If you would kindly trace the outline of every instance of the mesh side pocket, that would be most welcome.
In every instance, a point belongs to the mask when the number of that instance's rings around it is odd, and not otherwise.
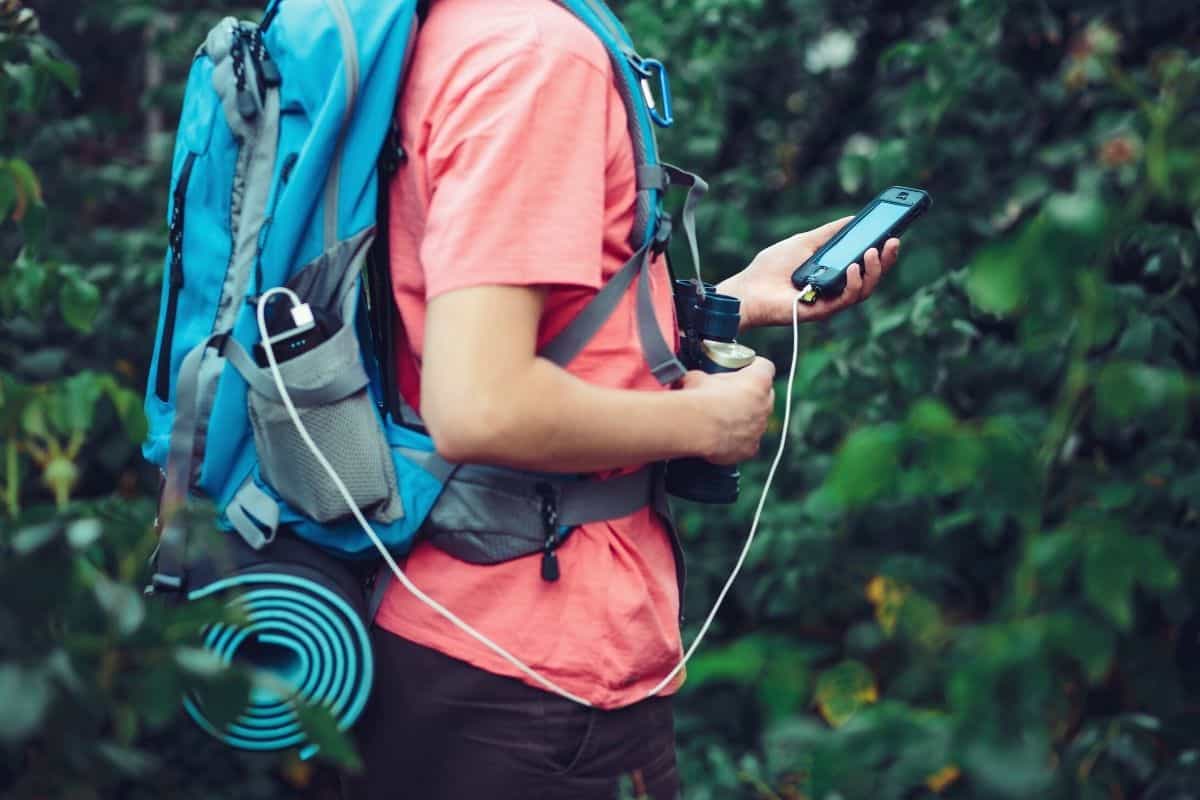
[[[300,419],[315,444],[347,487],[356,506],[372,519],[386,524],[404,516],[394,464],[378,412],[366,388],[366,379],[353,326],[342,326],[329,340],[279,365],[280,377],[294,400],[308,393],[310,402],[295,402]],[[248,409],[262,478],[297,512],[320,523],[333,522],[353,515],[340,491],[304,441],[277,392],[270,368],[258,368],[250,379]],[[330,399],[312,403],[313,394]]]
[[[348,489],[357,507],[369,514],[387,517],[387,508],[397,492],[393,461],[371,399],[364,389],[330,405],[297,408],[301,420],[315,443]],[[344,499],[326,471],[305,443],[283,404],[251,391],[249,410],[262,476],[295,510],[319,522],[331,522],[352,515]]]

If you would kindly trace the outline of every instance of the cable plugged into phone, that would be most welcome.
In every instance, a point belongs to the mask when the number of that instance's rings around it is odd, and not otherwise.
[[[811,283],[805,284],[798,294],[798,300],[807,304],[811,304],[815,303],[818,297],[817,291],[813,285]]]

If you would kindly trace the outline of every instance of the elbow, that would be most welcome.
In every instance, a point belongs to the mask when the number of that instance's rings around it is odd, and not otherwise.
[[[447,404],[437,412],[426,415],[425,422],[438,455],[451,463],[491,463],[501,459],[497,457],[503,452],[507,427],[504,415],[495,409],[496,405],[476,396],[470,404],[458,403]]]

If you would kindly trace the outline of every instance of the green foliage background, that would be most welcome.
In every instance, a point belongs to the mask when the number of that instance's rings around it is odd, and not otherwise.
[[[628,0],[619,6],[643,51],[670,64],[679,122],[661,141],[670,160],[700,170],[714,187],[700,216],[710,277],[731,274],[771,241],[849,212],[894,182],[929,188],[935,208],[905,239],[901,264],[870,303],[803,331],[790,448],[764,515],[758,543],[678,701],[679,750],[689,798],[1179,798],[1200,793],[1200,559],[1200,382],[1200,20],[1191,4],[1168,0]],[[149,359],[165,235],[166,160],[188,59],[208,26],[224,13],[249,12],[210,0],[0,3],[0,444],[5,512],[0,549],[0,795],[19,797],[332,797],[333,774],[294,758],[248,758],[216,747],[180,719],[177,697],[187,682],[208,682],[236,703],[254,677],[219,670],[188,646],[213,607],[172,613],[140,597],[155,485],[137,457],[142,380]],[[767,465],[745,464],[743,499],[730,509],[679,508],[690,554],[689,618],[700,620],[739,550]],[[786,364],[788,334],[764,332],[749,342]]]

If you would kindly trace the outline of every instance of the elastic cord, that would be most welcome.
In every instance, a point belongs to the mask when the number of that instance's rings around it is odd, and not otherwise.
[[[697,650],[708,631],[720,607],[742,568],[755,537],[764,505],[788,440],[792,392],[797,364],[800,297],[798,293],[793,301],[792,340],[792,354],[786,393],[785,410],[779,445],[767,476],[752,522],[749,533],[736,563],[695,639],[680,661],[664,679],[647,693],[647,697],[652,697],[672,682]]]

